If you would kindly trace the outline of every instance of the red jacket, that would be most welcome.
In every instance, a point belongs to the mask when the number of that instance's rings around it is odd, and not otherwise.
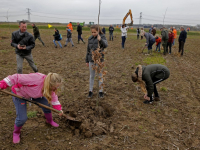
[[[160,42],[161,44],[161,38],[159,36],[157,40],[156,38],[156,47]]]
[[[169,34],[168,44],[169,43],[173,43],[174,37],[174,33],[173,33]]]

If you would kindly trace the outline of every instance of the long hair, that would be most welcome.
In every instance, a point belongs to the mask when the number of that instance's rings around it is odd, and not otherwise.
[[[142,79],[142,66],[140,65],[139,64],[137,68],[138,70],[138,75],[135,73],[133,73],[132,78],[133,83],[134,82],[138,82],[140,86],[142,91],[143,91],[144,94],[147,94],[146,85],[144,81]]]
[[[90,29],[93,30],[91,29],[95,29],[97,32],[99,28],[99,34],[103,34],[103,33],[100,26],[96,25],[92,25]]]
[[[57,85],[55,84],[62,83],[62,78],[56,73],[49,73],[46,77],[44,81],[44,83],[42,91],[43,95],[48,101],[50,103],[52,99],[51,95],[53,91],[53,89],[51,89]],[[53,92],[57,93],[57,89]]]

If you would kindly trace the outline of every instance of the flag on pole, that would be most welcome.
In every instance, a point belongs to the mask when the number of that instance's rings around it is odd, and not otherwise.
[[[48,23],[48,28],[51,28],[53,26],[49,24]]]

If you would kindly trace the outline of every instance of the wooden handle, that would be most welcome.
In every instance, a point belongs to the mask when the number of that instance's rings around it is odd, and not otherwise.
[[[30,100],[24,98],[13,93],[9,92],[5,90],[0,90],[2,92],[12,96],[16,97],[20,99],[22,99],[31,103],[35,104],[44,108],[48,109],[57,113],[62,113],[62,112],[53,108],[47,106],[43,104]],[[75,122],[75,118],[72,117],[68,115],[62,114],[62,116],[63,116],[69,120],[74,120]]]

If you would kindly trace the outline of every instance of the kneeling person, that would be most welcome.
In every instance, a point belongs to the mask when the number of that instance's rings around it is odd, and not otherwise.
[[[143,98],[147,100],[143,102],[146,104],[151,104],[153,101],[154,100],[152,95],[154,91],[155,100],[157,100],[159,99],[159,95],[156,86],[156,84],[165,80],[170,77],[170,72],[168,68],[166,66],[158,64],[151,64],[153,65],[143,66],[139,65],[136,69],[135,73],[133,73],[132,77],[132,81],[135,82],[139,82],[142,89],[145,94]]]

